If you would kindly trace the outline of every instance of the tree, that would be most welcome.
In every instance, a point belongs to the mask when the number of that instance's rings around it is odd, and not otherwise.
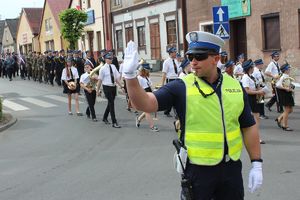
[[[69,48],[71,49],[75,49],[76,42],[80,39],[82,33],[84,28],[84,24],[87,20],[87,14],[74,8],[63,10],[59,15],[62,30],[61,28],[63,38],[67,40],[70,44]]]

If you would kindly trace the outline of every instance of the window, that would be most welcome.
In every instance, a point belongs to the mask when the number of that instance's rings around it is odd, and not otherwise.
[[[101,50],[102,48],[101,35],[101,31],[98,31],[96,32],[97,36],[97,40],[98,50]]]
[[[176,46],[177,44],[176,26],[176,21],[174,20],[170,21],[168,21],[166,22],[167,28],[167,42],[168,46]]]
[[[113,6],[120,6],[121,4],[121,0],[113,0]]]
[[[50,17],[49,19],[46,19],[45,22],[45,28],[47,33],[52,33],[53,29],[52,25],[52,21]]]
[[[134,41],[133,34],[133,27],[127,27],[129,28],[125,28],[125,33],[126,45],[130,40]]]
[[[263,49],[266,50],[279,50],[281,49],[280,36],[280,30],[279,15],[280,14],[277,13],[273,14],[262,16],[263,28],[263,42],[264,46]]]
[[[90,8],[91,6],[91,1],[89,0],[87,0],[87,8]]]
[[[122,51],[123,49],[123,41],[122,34],[122,30],[117,30],[116,33],[116,39],[117,49],[118,51]]]
[[[46,46],[46,50],[55,50],[54,44],[54,40],[49,40],[51,41],[47,41],[45,42]]]
[[[207,22],[203,22],[199,24],[200,28],[201,31],[210,32],[208,33],[213,33],[213,22],[211,21]]]
[[[141,48],[145,48],[146,44],[145,37],[145,26],[139,26],[141,27],[137,27],[138,44],[138,47]]]

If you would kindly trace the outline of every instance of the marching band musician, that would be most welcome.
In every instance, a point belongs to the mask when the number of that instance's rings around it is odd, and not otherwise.
[[[68,95],[68,113],[69,115],[73,115],[71,106],[72,94],[74,94],[75,100],[75,107],[77,116],[81,116],[83,115],[79,110],[79,103],[78,94],[80,89],[78,72],[76,68],[73,65],[73,60],[72,58],[68,58],[66,67],[63,69],[61,78],[63,85],[63,93]]]
[[[233,73],[234,67],[235,69],[235,65],[234,61],[230,60],[226,62],[224,66],[225,70],[226,73],[233,78],[234,78]]]
[[[228,59],[228,55],[226,51],[222,51],[220,54],[220,56],[221,56],[219,61],[218,62],[217,66],[221,71],[222,72],[226,71],[225,70],[225,63],[227,63]]]
[[[242,67],[244,60],[244,55],[243,53],[239,55],[238,58],[238,62],[237,62],[233,72],[235,77],[236,77],[237,80],[241,81],[242,78],[244,74],[243,71],[243,67]]]
[[[91,115],[92,117],[92,121],[96,122],[98,121],[96,117],[94,106],[96,101],[96,91],[97,77],[91,76],[90,71],[91,73],[91,69],[90,65],[85,65],[84,68],[85,73],[80,76],[80,85],[84,90],[85,95],[87,100],[88,106],[86,110],[87,119],[88,117],[89,119]]]
[[[293,95],[294,88],[290,81],[293,79],[289,76],[290,72],[290,66],[287,62],[286,64],[282,65],[280,69],[282,73],[282,75],[278,81],[277,80],[276,86],[278,94],[279,100],[279,104],[284,107],[284,112],[280,114],[280,115],[275,121],[277,122],[278,126],[282,128],[285,131],[292,131],[294,130],[289,127],[288,126],[288,117],[293,111],[293,106],[295,105]],[[287,84],[284,84],[286,80]]]
[[[271,55],[272,60],[271,61],[267,67],[265,71],[265,75],[272,78],[272,87],[274,95],[273,96],[265,106],[271,111],[271,108],[276,101],[277,107],[277,112],[282,112],[283,110],[282,106],[279,105],[277,91],[275,85],[276,87],[276,81],[280,78],[281,74],[281,73],[278,61],[279,61],[280,54],[279,53],[275,51]]]
[[[255,66],[254,69],[253,76],[257,81],[260,87],[262,88],[266,86],[266,84],[264,74],[262,71],[263,67],[263,63],[264,64],[262,59],[258,59],[254,61]],[[267,118],[269,117],[265,116],[264,105],[264,97],[261,97],[262,101],[260,102],[258,102],[258,104],[260,108],[260,116],[258,116],[262,119],[269,119]]]
[[[112,123],[112,127],[115,128],[121,128],[117,122],[115,115],[115,108],[114,103],[116,95],[117,89],[116,84],[118,84],[122,89],[122,86],[120,82],[120,75],[115,66],[115,65],[112,64],[113,56],[111,53],[108,53],[104,56],[106,64],[100,69],[98,78],[97,89],[97,95],[100,96],[100,89],[101,85],[103,85],[103,89],[105,96],[106,97],[108,101],[106,109],[104,113],[102,121],[106,124],[110,124],[110,123],[107,118],[110,112]]]
[[[152,83],[149,77],[150,71],[150,65],[147,63],[142,63],[139,70],[139,75],[137,76],[140,86],[147,92],[152,92],[152,87],[151,89]],[[139,127],[141,122],[145,117],[149,124],[150,130],[154,132],[158,132],[159,130],[155,125],[154,127],[153,117],[152,119],[151,113],[149,113],[143,112],[141,115],[136,117],[136,127]]]
[[[248,95],[248,98],[252,113],[254,117],[258,127],[259,127],[260,118],[259,117],[259,106],[257,100],[258,95],[264,95],[264,91],[262,89],[258,89],[258,86],[255,79],[252,75],[252,74],[254,70],[254,64],[252,60],[250,59],[246,61],[245,61],[242,66],[244,71],[244,74],[241,81],[243,86],[245,90]],[[261,144],[265,144],[265,142],[261,140],[260,141]]]

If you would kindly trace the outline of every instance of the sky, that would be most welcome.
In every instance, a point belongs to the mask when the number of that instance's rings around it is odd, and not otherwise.
[[[0,12],[0,16],[1,20],[10,18],[14,18],[19,17],[21,10],[24,7],[38,7],[42,8],[44,4],[44,0],[0,0],[1,1]]]

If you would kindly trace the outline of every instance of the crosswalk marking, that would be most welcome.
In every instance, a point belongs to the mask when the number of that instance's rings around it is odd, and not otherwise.
[[[20,111],[29,110],[29,108],[16,103],[12,101],[8,100],[5,99],[3,102],[4,107],[6,107],[12,110],[16,111]]]
[[[66,103],[68,103],[68,101],[67,97],[65,97],[54,95],[48,95],[44,96],[44,97],[52,99],[58,101]],[[72,104],[75,104],[73,97],[72,98]],[[83,102],[79,101],[80,104],[83,104]]]
[[[56,107],[57,105],[50,103],[48,103],[48,102],[33,98],[29,97],[24,97],[26,98],[19,98],[22,100],[36,105],[41,107],[46,108]]]

